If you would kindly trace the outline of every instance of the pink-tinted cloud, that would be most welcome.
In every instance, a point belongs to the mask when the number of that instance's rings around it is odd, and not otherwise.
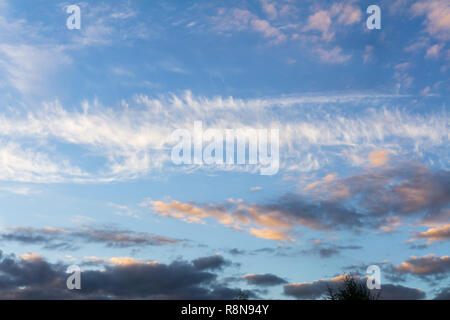
[[[427,0],[425,1],[420,1],[414,4],[411,9],[414,15],[419,16],[425,16],[425,21],[426,31],[433,36],[439,39],[444,40],[450,40],[450,2],[446,0]]]

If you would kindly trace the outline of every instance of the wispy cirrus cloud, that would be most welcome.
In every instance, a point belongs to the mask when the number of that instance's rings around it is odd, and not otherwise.
[[[206,126],[217,129],[280,128],[280,148],[281,166],[282,170],[305,171],[316,170],[336,160],[345,161],[349,166],[360,165],[358,158],[363,153],[386,149],[396,153],[423,155],[428,150],[440,149],[438,156],[440,162],[445,162],[449,155],[442,149],[448,139],[446,111],[428,115],[411,114],[397,109],[367,110],[354,116],[338,112],[332,114],[314,106],[326,104],[337,106],[344,104],[354,107],[394,99],[398,96],[357,94],[351,95],[294,96],[254,99],[244,99],[196,96],[188,91],[181,95],[170,95],[153,98],[143,95],[138,95],[123,103],[121,108],[106,108],[98,101],[82,103],[81,110],[68,110],[57,101],[43,104],[43,108],[36,110],[5,112],[0,115],[0,136],[7,144],[3,151],[6,170],[0,171],[0,176],[5,180],[45,182],[70,181],[83,182],[131,179],[149,174],[153,170],[171,167],[170,150],[175,143],[171,137],[171,131],[180,128],[192,129],[194,121],[203,120]],[[97,172],[84,168],[79,159],[72,159],[70,153],[58,153],[60,144],[72,145],[102,160],[103,164]],[[8,162],[12,151],[17,159],[25,151],[35,156],[23,156],[24,161]],[[45,160],[47,168],[32,170]],[[280,115],[277,111],[281,107],[288,116]],[[23,145],[23,141],[34,141],[37,143]],[[225,169],[239,169],[239,165]],[[52,151],[52,158],[48,154],[49,147]],[[28,161],[30,166],[20,166]],[[213,170],[221,169],[216,166],[211,166]],[[250,116],[258,112],[258,117]],[[300,111],[309,111],[306,115]]]
[[[39,95],[54,75],[73,63],[72,52],[94,47],[112,45],[125,40],[130,41],[148,38],[150,33],[144,25],[127,21],[136,18],[136,12],[127,5],[118,5],[121,7],[103,4],[96,6],[92,6],[85,3],[80,4],[83,10],[83,26],[78,32],[59,41],[49,35],[49,30],[60,30],[62,26],[51,24],[44,26],[34,21],[19,17],[11,10],[12,4],[4,2],[3,6],[4,10],[0,13],[0,65],[4,71],[0,76],[1,86],[10,86],[23,95]],[[56,4],[62,14],[65,13],[66,4]]]

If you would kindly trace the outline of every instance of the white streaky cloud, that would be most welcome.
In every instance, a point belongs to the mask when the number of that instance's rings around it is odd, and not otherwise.
[[[135,18],[135,11],[128,7],[124,8],[110,5],[88,6],[84,3],[80,4],[83,11],[82,28],[62,42],[56,40],[50,36],[55,28],[60,33],[61,25],[49,25],[44,28],[41,24],[21,18],[17,19],[11,18],[7,2],[0,2],[0,52],[0,85],[8,84],[23,94],[38,94],[44,89],[49,77],[55,72],[61,71],[61,67],[72,62],[71,53],[91,46],[105,46],[129,39],[137,39],[147,38],[149,33],[146,27],[141,24],[129,23],[115,23]],[[65,13],[66,4],[59,4],[61,11]]]
[[[0,44],[0,66],[4,71],[2,77],[11,84],[14,88],[23,93],[38,93],[42,88],[42,80],[47,78],[51,73],[56,71],[59,66],[66,64],[70,64],[71,60],[64,52],[63,47],[53,46],[46,46],[42,47],[27,45],[16,45]]]
[[[68,161],[63,161],[58,163],[49,159],[47,154],[26,149],[21,149],[19,145],[12,143],[2,143],[0,147],[0,180],[26,182],[61,182],[68,177],[82,177],[87,175],[80,169],[72,166]]]
[[[369,153],[376,150],[390,150],[393,154],[423,157],[427,154],[432,154],[443,164],[448,163],[449,120],[445,111],[423,115],[410,113],[393,108],[368,109],[368,105],[386,105],[391,101],[407,98],[402,96],[353,94],[349,95],[296,96],[249,99],[196,96],[188,91],[181,95],[174,94],[153,98],[143,95],[138,95],[127,101],[123,100],[120,107],[110,108],[103,106],[97,101],[83,103],[80,110],[68,110],[58,102],[45,103],[41,108],[22,112],[16,111],[12,114],[0,113],[0,137],[3,166],[0,172],[0,179],[11,181],[55,182],[68,180],[78,182],[110,181],[124,179],[134,179],[162,169],[166,172],[173,170],[193,171],[201,168],[209,170],[235,170],[256,173],[261,166],[221,165],[197,166],[175,166],[171,161],[171,149],[179,141],[173,141],[171,135],[175,129],[185,129],[192,132],[195,121],[202,121],[204,130],[211,128],[220,130],[233,129],[267,129],[278,128],[280,133],[280,169],[287,171],[314,171],[337,162],[351,166],[360,166]],[[85,168],[80,162],[79,152],[75,153],[58,148],[62,144],[75,146],[86,153],[102,160],[101,166],[95,170]],[[349,107],[359,108],[358,113],[346,113]],[[332,105],[334,112],[329,113],[324,105]],[[285,112],[279,114],[279,108],[286,108]],[[339,106],[345,106],[345,110],[339,111]],[[286,112],[295,116],[285,116]]]
[[[39,193],[40,192],[29,187],[13,186],[11,187],[0,187],[0,193],[1,191],[13,194],[26,196]]]

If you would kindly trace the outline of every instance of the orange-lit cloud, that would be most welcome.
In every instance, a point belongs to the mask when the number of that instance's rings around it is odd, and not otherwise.
[[[26,253],[21,255],[20,258],[26,261],[32,261],[41,260],[43,259],[41,255],[34,253]]]
[[[415,235],[416,238],[420,238],[427,239],[429,243],[431,243],[437,241],[441,241],[450,240],[450,224],[447,224],[442,226],[438,227],[431,228],[426,231],[417,233]]]
[[[250,231],[251,234],[257,237],[265,239],[283,241],[294,241],[294,239],[290,237],[283,233],[283,232],[268,228],[259,229],[251,228]]]
[[[422,257],[411,256],[409,260],[402,262],[399,266],[395,266],[394,269],[399,272],[404,273],[409,273],[417,275],[431,275],[442,274],[450,272],[450,256],[437,257],[433,254],[429,254]]]
[[[402,221],[401,218],[400,218],[396,216],[392,216],[394,217],[389,217],[384,225],[380,226],[380,229],[387,233],[390,233],[396,231],[398,226],[400,226]]]
[[[261,212],[257,207],[246,204],[240,200],[229,199],[228,202],[223,205],[210,206],[206,205],[201,206],[173,201],[169,202],[153,201],[144,202],[142,205],[152,207],[155,214],[166,217],[170,217],[182,220],[188,223],[198,223],[205,224],[208,217],[214,219],[219,223],[233,228],[239,230],[245,230],[254,236],[261,238],[282,241],[294,241],[288,234],[293,224],[287,219],[283,218],[281,214],[277,211]]]
[[[154,201],[148,200],[142,204],[151,208],[154,214],[179,219],[189,223],[195,222],[204,224],[209,220],[214,220],[221,224],[238,230],[245,231],[257,237],[281,241],[290,241],[295,228],[300,226],[315,230],[333,230],[370,228],[391,232],[402,226],[402,221],[405,217],[417,219],[415,223],[420,224],[443,223],[449,217],[445,215],[450,199],[449,173],[442,170],[433,170],[419,163],[408,162],[395,166],[385,166],[374,169],[367,169],[357,174],[341,178],[334,174],[329,174],[305,188],[312,191],[298,194],[288,193],[268,203],[248,203],[241,199],[229,199],[224,202],[205,204],[191,202],[183,203],[176,201]],[[377,159],[376,164],[380,165],[383,161]]]
[[[374,151],[369,154],[369,161],[371,166],[374,167],[378,167],[382,166],[388,162],[389,158],[389,151],[384,150],[380,150],[378,151]]]
[[[119,266],[126,266],[144,264],[157,264],[157,262],[155,261],[139,261],[133,258],[129,257],[113,257],[108,260],[113,264]]]

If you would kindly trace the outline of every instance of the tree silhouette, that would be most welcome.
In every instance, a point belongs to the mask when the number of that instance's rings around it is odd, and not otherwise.
[[[338,288],[334,290],[328,285],[327,286],[328,291],[326,299],[331,300],[378,300],[380,293],[373,294],[368,288],[366,284],[362,281],[356,279],[350,275],[345,275],[342,285]]]
[[[249,294],[246,292],[242,290],[240,290],[239,294],[237,296],[234,300],[249,300]]]

